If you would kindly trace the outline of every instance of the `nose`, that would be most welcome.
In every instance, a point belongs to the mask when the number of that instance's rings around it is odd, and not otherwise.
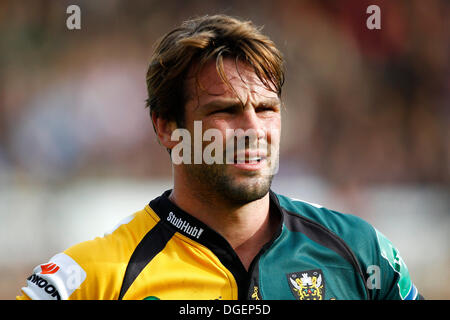
[[[252,131],[256,134],[256,138],[259,139],[263,138],[265,136],[265,132],[263,123],[259,117],[258,116],[254,108],[250,106],[244,108],[239,117],[239,120],[237,124],[237,128],[235,129],[241,129],[245,131],[251,130]]]

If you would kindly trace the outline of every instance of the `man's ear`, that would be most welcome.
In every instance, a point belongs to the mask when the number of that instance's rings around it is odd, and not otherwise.
[[[175,121],[171,121],[157,116],[155,112],[153,112],[151,117],[156,134],[161,145],[162,145],[167,149],[172,149],[179,141],[172,141],[171,137],[174,130],[177,129],[177,125]]]

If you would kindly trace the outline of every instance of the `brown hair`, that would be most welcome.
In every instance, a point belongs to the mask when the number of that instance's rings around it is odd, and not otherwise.
[[[280,97],[284,80],[283,59],[281,54],[272,41],[260,32],[261,28],[257,28],[249,21],[244,21],[225,15],[214,15],[187,20],[179,27],[168,33],[158,42],[150,63],[146,77],[148,94],[147,105],[150,109],[150,113],[168,120],[174,120],[180,127],[184,125],[184,108],[187,97],[184,88],[186,76],[194,64],[198,63],[197,73],[208,60],[215,58],[217,71],[222,80],[231,88],[223,68],[223,57],[230,57],[243,62],[251,66],[261,82],[271,90],[275,90]]]

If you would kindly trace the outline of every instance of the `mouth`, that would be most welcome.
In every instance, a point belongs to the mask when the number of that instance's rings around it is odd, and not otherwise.
[[[258,157],[253,157],[251,158],[239,159],[235,158],[233,162],[233,164],[257,164],[263,161],[266,158]]]
[[[252,151],[254,152],[248,152],[236,154],[233,160],[233,164],[255,164],[263,162],[267,157],[268,156],[264,153],[256,151]]]
[[[233,158],[232,166],[238,169],[248,171],[256,171],[261,170],[266,167],[267,163],[267,155],[260,152],[246,152],[235,155],[234,160]]]

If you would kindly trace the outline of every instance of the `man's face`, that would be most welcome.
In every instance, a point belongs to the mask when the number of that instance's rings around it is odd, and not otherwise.
[[[185,111],[185,120],[186,128],[194,137],[194,121],[201,121],[202,129],[202,134],[209,129],[215,129],[215,133],[220,133],[220,138],[223,145],[223,161],[219,163],[207,164],[203,161],[199,164],[188,164],[183,167],[188,177],[194,182],[199,182],[204,189],[237,204],[244,204],[262,198],[269,190],[273,176],[278,167],[278,163],[281,123],[281,102],[276,92],[267,88],[258,78],[252,68],[242,63],[237,63],[232,59],[224,59],[224,68],[225,74],[233,90],[226,85],[217,73],[215,61],[208,62],[198,74],[198,84],[193,76],[188,78],[186,88],[188,95]],[[246,138],[237,138],[239,130],[245,133]],[[204,141],[202,145],[202,151],[212,142]]]

